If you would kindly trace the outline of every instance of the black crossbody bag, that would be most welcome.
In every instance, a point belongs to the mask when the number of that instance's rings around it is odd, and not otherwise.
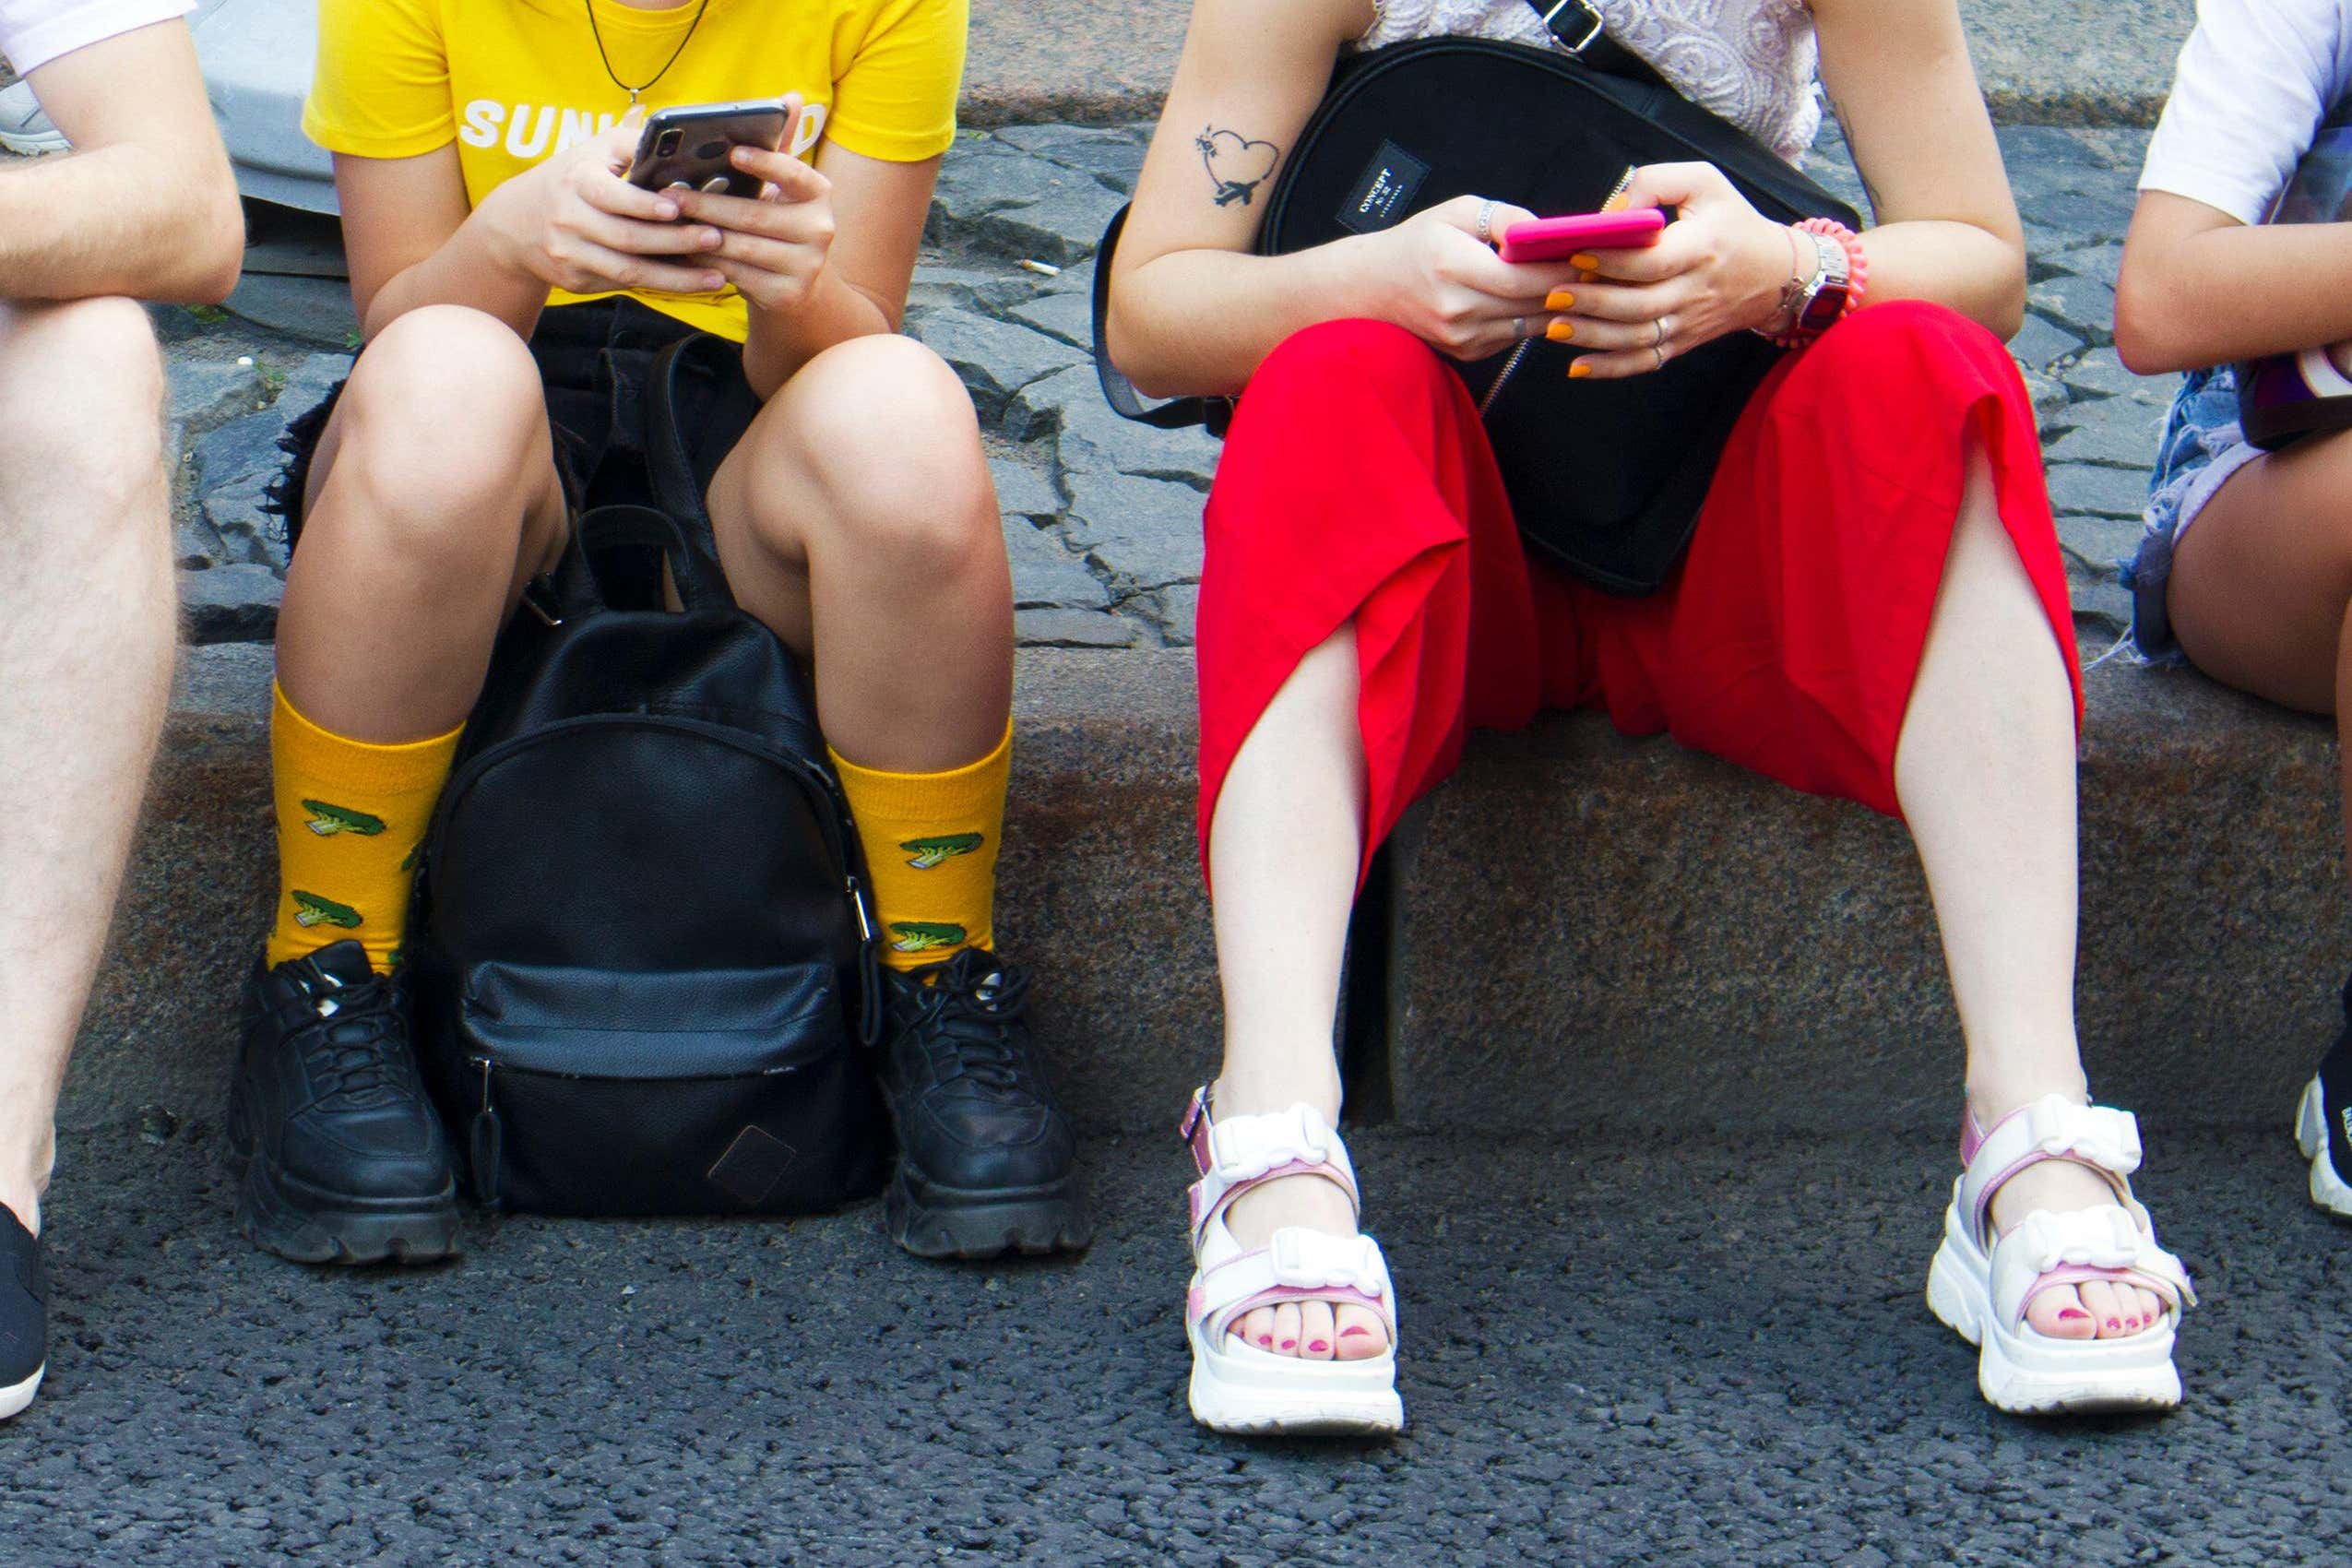
[[[1288,254],[1389,226],[1455,196],[1475,193],[1550,215],[1598,210],[1636,165],[1695,160],[1715,164],[1762,214],[1783,223],[1824,216],[1859,230],[1859,214],[1745,133],[1672,90],[1650,66],[1608,37],[1585,0],[1531,1],[1561,45],[1549,50],[1468,38],[1434,39],[1384,48],[1343,62],[1273,188],[1255,247],[1259,255]],[[1536,338],[1479,363],[1455,365],[1481,410],[1523,536],[1533,549],[1589,583],[1616,593],[1640,595],[1663,587],[1687,547],[1725,445],[1750,397],[1784,351],[1759,336],[1738,331],[1669,361],[1658,373],[1619,381],[1570,381],[1571,350]],[[1149,407],[1111,362],[1103,341],[1112,256],[1127,214],[1123,210],[1103,236],[1095,278],[1095,356],[1105,396],[1118,413],[1164,429],[1204,423],[1220,435],[1231,412],[1230,399],[1182,398]]]

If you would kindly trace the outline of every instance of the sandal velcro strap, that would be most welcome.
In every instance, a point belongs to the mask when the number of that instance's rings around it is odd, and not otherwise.
[[[2047,1289],[2099,1279],[2144,1287],[2176,1311],[2196,1300],[2183,1265],[2158,1244],[2141,1209],[2109,1206],[2065,1212],[2036,1211],[1996,1242],[1990,1261],[1995,1308],[2013,1329],[2034,1299]]]
[[[2065,1212],[2036,1211],[2004,1238],[2004,1244],[2017,1251],[2022,1265],[2038,1276],[2063,1265],[2116,1270],[2134,1265],[2141,1254],[2143,1237],[2132,1217],[2120,1206]]]
[[[2128,1177],[2140,1167],[2142,1148],[2135,1118],[2129,1112],[2049,1095],[2010,1113],[1963,1153],[1966,1165],[1959,1194],[1962,1208],[1979,1236],[1986,1235],[1987,1210],[1998,1188],[2026,1169],[2049,1160],[2065,1160],[2101,1172],[2120,1199],[2129,1200]]]
[[[1239,1254],[1207,1270],[1187,1305],[1195,1316],[1206,1315],[1211,1337],[1226,1333],[1237,1318],[1260,1307],[1309,1300],[1324,1301],[1336,1306],[1360,1305],[1374,1313],[1384,1324],[1393,1343],[1397,1330],[1392,1285],[1379,1243],[1368,1236],[1337,1236],[1301,1228],[1287,1227],[1275,1232],[1268,1246]]]
[[[1210,1116],[1204,1090],[1196,1094],[1181,1130],[1191,1147],[1202,1175],[1188,1192],[1195,1248],[1206,1225],[1242,1194],[1267,1182],[1302,1175],[1328,1180],[1348,1194],[1352,1207],[1360,1207],[1356,1179],[1343,1141],[1316,1111],[1301,1102],[1279,1112],[1217,1118]]]

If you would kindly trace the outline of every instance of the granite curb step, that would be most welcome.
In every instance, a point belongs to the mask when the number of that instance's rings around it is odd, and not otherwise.
[[[1662,740],[1625,741],[1593,716],[1552,716],[1519,735],[1480,737],[1460,778],[1408,822],[1388,907],[1359,931],[1358,1105],[1414,1127],[1524,1133],[1599,1127],[1730,1136],[1866,1127],[1943,1130],[1957,1099],[1958,1040],[1917,863],[1900,826],[1858,808],[1786,790]],[[2231,695],[2192,674],[2108,667],[2092,671],[2083,762],[2085,892],[2081,1006],[2086,1049],[2101,1094],[2158,1120],[2215,1126],[2284,1125],[2297,1087],[2332,1032],[2333,989],[2351,951],[2336,826],[2334,739],[2327,727]],[[999,918],[1004,946],[1039,968],[1038,1022],[1077,1115],[1095,1133],[1162,1130],[1215,1053],[1219,1016],[1207,914],[1194,845],[1193,666],[1189,651],[1038,649],[1020,655],[1016,784]],[[218,1115],[238,981],[268,914],[272,873],[266,729],[268,650],[235,645],[190,649],[117,932],[118,955],[95,999],[63,1111],[70,1127]]]

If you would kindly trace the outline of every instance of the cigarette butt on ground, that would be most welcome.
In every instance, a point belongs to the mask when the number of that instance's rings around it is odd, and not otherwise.
[[[1063,269],[1057,266],[1031,259],[1022,259],[1016,264],[1022,268],[1039,275],[1050,277],[1059,276]]]

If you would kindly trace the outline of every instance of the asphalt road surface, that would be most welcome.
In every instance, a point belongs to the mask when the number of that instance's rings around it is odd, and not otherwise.
[[[1527,1144],[1477,1148],[1371,1131],[1355,1139],[1403,1295],[1408,1434],[1388,1445],[1238,1443],[1195,1431],[1182,1410],[1181,1152],[1171,1141],[1093,1147],[1104,1236],[1082,1261],[943,1268],[897,1255],[868,1209],[796,1224],[473,1222],[464,1260],[435,1271],[310,1272],[256,1254],[233,1233],[215,1126],[96,1131],[67,1141],[49,1231],[57,1302],[46,1392],[0,1435],[0,1562],[11,1565],[313,1563],[2287,1563],[2345,1561],[2346,1309],[2352,1237],[2309,1208],[2285,1133],[2152,1136],[2144,1192],[2207,1294],[2183,1344],[2189,1403],[2170,1418],[2025,1423],[1980,1405],[1970,1355],[1918,1301],[1950,1158],[1942,1146],[1705,1137],[1561,1150]]]

